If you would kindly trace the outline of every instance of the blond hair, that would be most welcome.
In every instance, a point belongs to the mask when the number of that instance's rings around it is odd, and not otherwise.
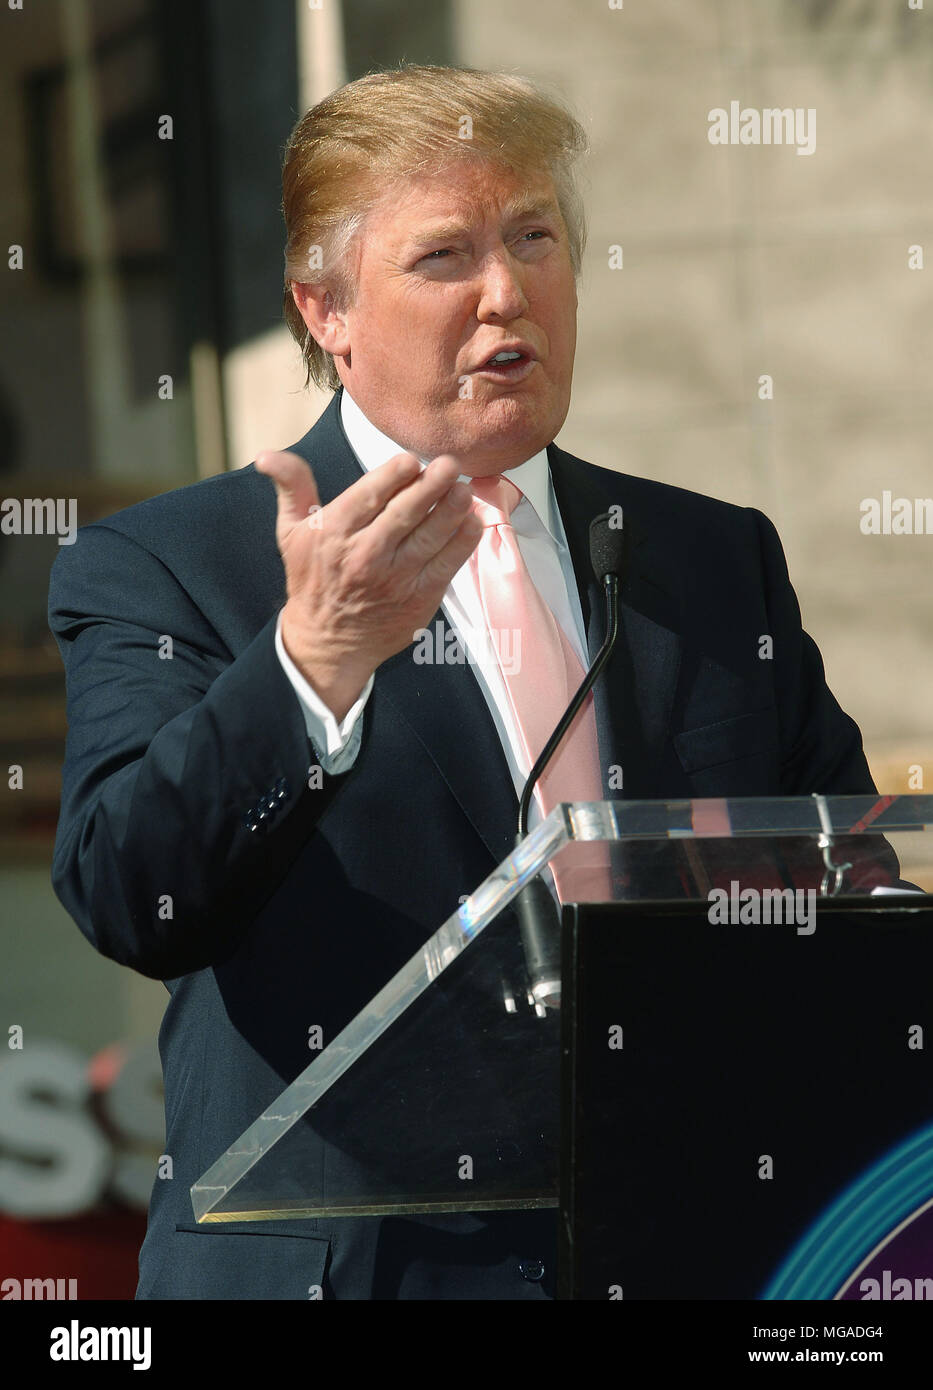
[[[397,69],[370,73],[336,90],[306,113],[295,126],[285,148],[283,164],[283,209],[286,231],[284,313],[289,330],[300,346],[307,369],[306,381],[335,390],[341,385],[333,359],[311,336],[292,298],[291,282],[331,285],[340,308],[352,305],[356,288],[350,252],[368,214],[391,183],[466,157],[488,161],[521,174],[545,171],[551,176],[567,231],[574,273],[579,275],[586,235],[582,204],[574,180],[576,164],[587,145],[584,129],[563,104],[516,75],[450,67],[405,64]]]

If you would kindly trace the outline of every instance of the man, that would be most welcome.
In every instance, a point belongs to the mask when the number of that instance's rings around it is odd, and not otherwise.
[[[775,530],[761,514],[583,463],[552,444],[569,410],[582,227],[571,177],[583,133],[564,109],[516,78],[452,69],[410,68],[349,83],[299,121],[285,156],[287,318],[315,378],[337,390],[321,419],[291,451],[143,504],[83,531],[53,569],[49,616],[68,670],[69,738],[53,878],[61,899],[99,951],[167,984],[171,996],[160,1035],[173,1180],[155,1182],[140,1270],[139,1298],[305,1297],[315,1285],[336,1298],[545,1298],[553,1295],[555,1224],[552,1212],[194,1226],[188,1187],[306,1065],[309,1025],[331,1040],[512,848],[520,785],[581,671],[601,644],[602,598],[588,565],[588,524],[603,511],[621,506],[630,540],[620,649],[570,735],[576,741],[538,805],[613,792],[609,772],[621,769],[627,798],[872,792],[858,731],[827,690],[818,650],[804,633]],[[426,665],[413,660],[413,635],[439,624],[477,654],[502,637],[503,614],[524,639],[523,671],[545,671],[533,689],[503,659]],[[321,1141],[320,1172],[341,1157]]]

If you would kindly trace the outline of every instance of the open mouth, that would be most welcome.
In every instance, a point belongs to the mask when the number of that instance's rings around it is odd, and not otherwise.
[[[506,380],[519,379],[528,373],[535,364],[535,359],[522,352],[510,350],[498,353],[489,358],[478,370],[483,374]]]

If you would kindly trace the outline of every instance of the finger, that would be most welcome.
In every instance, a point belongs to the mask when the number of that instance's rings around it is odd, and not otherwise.
[[[278,508],[277,523],[277,535],[280,541],[284,540],[295,526],[308,519],[309,514],[320,506],[319,496],[311,469],[304,459],[290,451],[264,451],[255,458],[255,468],[273,481],[276,491]]]
[[[421,578],[421,586],[429,591],[436,589],[443,594],[453,577],[466,562],[475,549],[483,532],[483,525],[476,513],[471,512],[463,521],[453,536],[423,568]]]
[[[401,490],[407,487],[421,476],[421,466],[417,457],[410,453],[400,453],[384,464],[371,470],[337,497],[331,505],[337,522],[349,533],[360,531],[381,514],[389,501]]]
[[[444,455],[433,460],[411,484],[394,495],[381,512],[370,524],[371,539],[378,552],[387,560],[392,561],[398,548],[450,492],[461,471],[461,466],[454,456]]]
[[[462,482],[455,482],[425,517],[398,545],[394,553],[393,567],[398,573],[420,572],[428,562],[438,554],[458,530],[470,509],[473,498],[469,486]]]

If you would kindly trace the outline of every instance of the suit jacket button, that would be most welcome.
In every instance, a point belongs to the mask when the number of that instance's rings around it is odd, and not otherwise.
[[[531,1282],[538,1282],[543,1279],[545,1272],[544,1264],[539,1260],[533,1259],[519,1261],[519,1271],[524,1279]]]

